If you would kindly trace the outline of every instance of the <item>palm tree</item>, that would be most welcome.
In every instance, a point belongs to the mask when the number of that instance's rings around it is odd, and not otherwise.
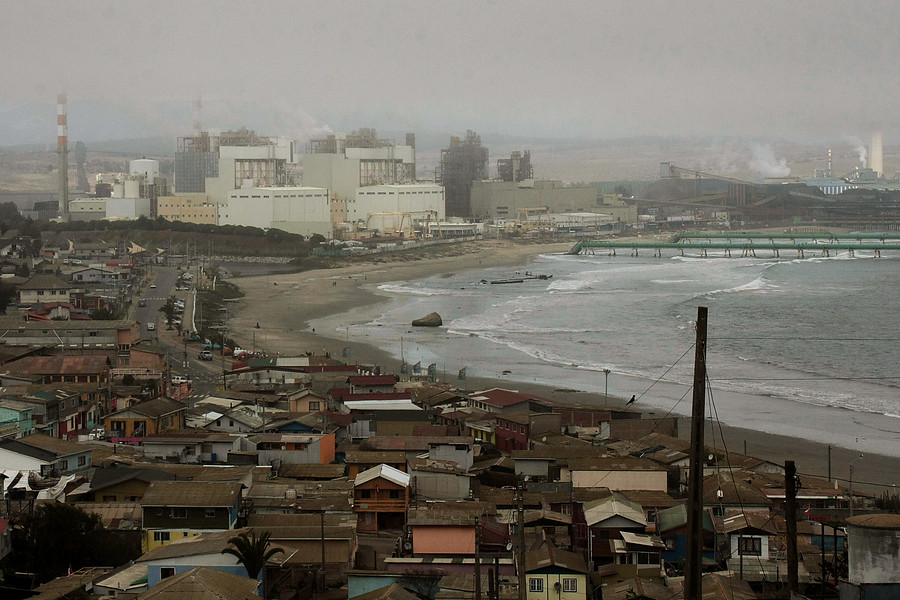
[[[254,529],[249,534],[245,532],[229,539],[228,543],[232,545],[222,550],[221,553],[228,553],[234,555],[245,568],[250,577],[256,579],[268,560],[276,554],[285,552],[280,548],[269,548],[270,531],[265,531],[258,538]]]

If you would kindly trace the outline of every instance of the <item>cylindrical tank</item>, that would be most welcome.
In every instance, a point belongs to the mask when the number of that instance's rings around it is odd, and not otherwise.
[[[140,180],[137,178],[132,178],[130,177],[125,180],[124,185],[124,198],[140,198]]]
[[[113,184],[112,193],[112,198],[125,198],[125,188],[123,183],[117,182]]]

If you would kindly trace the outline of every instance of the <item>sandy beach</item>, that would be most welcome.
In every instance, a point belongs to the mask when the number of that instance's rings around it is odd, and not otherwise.
[[[290,356],[310,352],[328,352],[339,358],[346,343],[333,326],[316,332],[309,323],[337,314],[354,323],[368,322],[380,314],[380,308],[391,299],[377,290],[378,285],[389,282],[408,281],[449,273],[503,266],[527,267],[530,258],[539,254],[566,252],[574,243],[523,244],[492,240],[459,244],[422,254],[415,251],[356,260],[346,266],[293,273],[277,273],[229,279],[246,294],[229,313],[229,332],[242,347]],[[724,437],[729,451],[748,453],[781,464],[786,460],[794,460],[800,473],[823,475],[829,471],[827,442],[820,443],[733,427],[724,427]],[[879,493],[885,488],[866,486],[866,482],[900,484],[900,458],[868,453],[861,459],[855,451],[835,446],[832,450],[832,474],[846,485],[850,462],[854,461],[854,488]],[[602,393],[579,392],[532,384],[469,377],[464,383],[468,390],[504,387],[530,391],[555,401],[598,405],[623,405],[625,400],[616,398],[605,399]],[[353,340],[353,360],[361,364],[378,364],[388,371],[399,372],[399,361],[377,348]],[[685,418],[678,428],[682,437],[689,436],[689,424]],[[707,431],[707,444],[712,444],[712,431]],[[723,445],[716,433],[716,446]]]

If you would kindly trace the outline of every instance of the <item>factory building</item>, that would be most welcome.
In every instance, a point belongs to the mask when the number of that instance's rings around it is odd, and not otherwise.
[[[218,225],[233,225],[250,226],[265,229],[274,228],[308,237],[315,234],[330,237],[333,229],[331,219],[329,191],[323,188],[288,186],[277,187],[247,187],[230,191],[226,205],[218,207]]]
[[[487,148],[481,146],[481,137],[469,129],[464,140],[456,136],[451,137],[449,148],[442,149],[439,166],[434,179],[445,188],[446,211],[448,216],[469,218],[478,215],[473,211],[471,198],[472,182],[488,179],[488,163],[489,153]]]
[[[106,208],[107,198],[86,197],[72,200],[69,201],[69,217],[71,222],[80,221],[96,221],[106,218]]]
[[[159,161],[150,159],[138,159],[129,162],[129,172],[120,176],[111,184],[109,197],[86,197],[69,201],[68,213],[70,221],[88,221],[105,219],[116,220],[131,220],[143,217],[155,219],[157,215],[157,204],[159,195],[168,195],[168,181],[159,175]],[[102,180],[98,180],[97,188],[106,187]]]
[[[445,218],[444,200],[444,189],[437,184],[425,183],[404,185],[378,185],[358,188],[354,199],[346,204],[346,220],[363,224],[372,213],[408,213],[412,215],[423,215],[427,213],[433,213],[439,221]]]
[[[328,188],[334,201],[350,201],[355,198],[358,188],[376,185],[398,185],[416,183],[415,156],[415,139],[413,134],[406,134],[406,145],[398,145],[390,140],[378,138],[375,129],[363,128],[350,134],[341,133],[310,141],[307,153],[303,155],[303,182],[305,186]]]
[[[540,180],[531,179],[517,182],[497,181],[492,180],[471,182],[471,215],[477,220],[516,219],[519,212],[525,209],[540,207],[547,207],[551,213],[592,212],[599,207],[597,189],[592,187],[565,187],[559,180]]]
[[[204,194],[182,194],[184,195],[164,196],[158,198],[157,209],[158,216],[170,221],[178,221],[190,223],[216,225],[217,223],[220,204],[213,203],[208,195]]]
[[[175,157],[175,188],[178,193],[207,193],[214,202],[224,202],[230,191],[244,186],[248,180],[255,186],[271,186],[291,184],[296,155],[293,141],[259,135],[254,131],[242,128],[234,131],[211,130],[197,133],[193,136],[178,138]]]

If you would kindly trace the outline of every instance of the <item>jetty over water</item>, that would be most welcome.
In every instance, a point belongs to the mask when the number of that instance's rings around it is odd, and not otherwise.
[[[568,251],[569,255],[592,254],[605,250],[609,256],[616,256],[618,251],[630,251],[630,256],[639,256],[641,250],[652,251],[654,257],[662,257],[663,250],[672,250],[683,257],[687,253],[707,258],[711,251],[721,250],[724,257],[731,257],[733,253],[742,257],[757,257],[759,252],[776,257],[783,251],[794,251],[800,259],[809,256],[828,256],[844,251],[854,256],[857,251],[872,251],[874,258],[880,258],[883,250],[900,250],[900,232],[889,233],[818,234],[720,233],[691,232],[678,234],[669,242],[581,240]]]

